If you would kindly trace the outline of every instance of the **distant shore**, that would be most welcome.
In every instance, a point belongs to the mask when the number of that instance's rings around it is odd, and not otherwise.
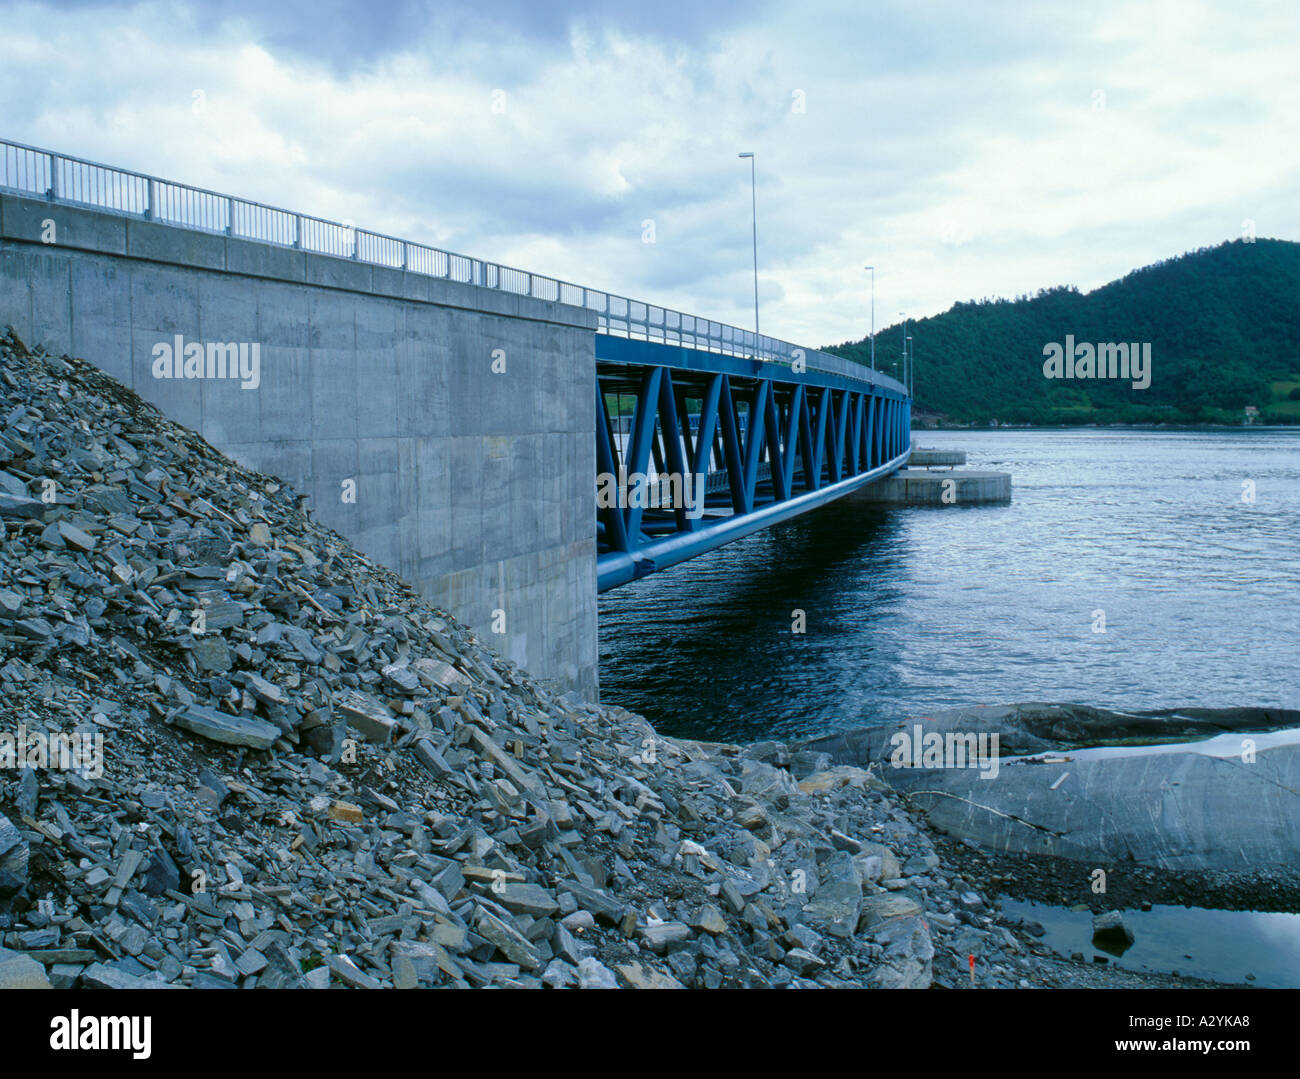
[[[1000,424],[993,426],[969,425],[913,425],[911,431],[941,431],[980,432],[985,431],[1026,430],[1031,431],[1109,429],[1128,430],[1159,430],[1163,431],[1180,430],[1198,431],[1207,430],[1272,430],[1285,431],[1300,427],[1300,418],[1296,423],[1286,424],[1147,423],[1137,424],[1109,423],[1069,424]]]

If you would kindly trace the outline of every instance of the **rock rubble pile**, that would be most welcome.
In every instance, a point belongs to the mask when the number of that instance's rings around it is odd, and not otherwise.
[[[89,364],[28,349],[10,331],[0,349],[0,985],[160,988],[349,987],[916,987],[969,984],[969,956],[975,955],[979,985],[1041,984],[1036,959],[965,884],[944,871],[928,837],[877,774],[773,742],[738,748],[662,738],[639,716],[552,693],[311,517],[302,500],[279,481],[241,468]]]

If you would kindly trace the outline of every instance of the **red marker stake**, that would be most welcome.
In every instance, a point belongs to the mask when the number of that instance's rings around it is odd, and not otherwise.
[[[971,983],[973,987],[975,984],[975,957],[972,953],[969,957],[969,964]]]

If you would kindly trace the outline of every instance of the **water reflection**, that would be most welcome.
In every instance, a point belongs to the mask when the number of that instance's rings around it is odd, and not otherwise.
[[[1065,956],[1081,952],[1087,959],[1097,954],[1123,958],[1122,967],[1169,972],[1233,984],[1247,983],[1274,988],[1300,988],[1300,914],[1275,912],[1229,911],[1156,904],[1150,911],[1123,910],[1123,922],[1133,930],[1134,944],[1118,951],[1107,946],[1103,951],[1092,938],[1092,915],[1045,904],[1002,897],[1001,906],[1004,917],[1040,923],[1046,931],[1041,942]]]

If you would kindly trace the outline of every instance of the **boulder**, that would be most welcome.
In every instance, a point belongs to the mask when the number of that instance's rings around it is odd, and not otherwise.
[[[1092,942],[1098,947],[1118,955],[1134,943],[1135,937],[1131,929],[1125,924],[1120,911],[1110,911],[1094,916],[1092,920],[1093,931]]]
[[[25,954],[0,947],[0,990],[11,989],[48,989],[53,988],[42,965]]]
[[[802,908],[806,922],[829,935],[848,938],[854,934],[858,925],[863,898],[860,886],[849,880],[835,880],[821,886],[811,900]]]
[[[885,989],[924,989],[930,987],[932,979],[932,963],[935,953],[930,933],[923,919],[917,916],[898,918],[876,935],[877,943],[884,944],[884,952],[877,966],[873,968],[868,980],[870,987]]]

